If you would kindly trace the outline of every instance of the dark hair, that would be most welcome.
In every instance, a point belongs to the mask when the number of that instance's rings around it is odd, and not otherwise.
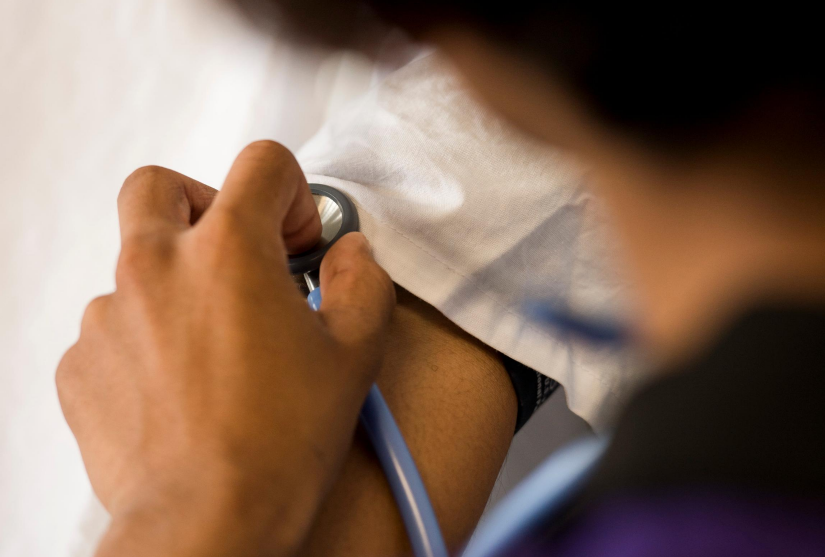
[[[232,0],[260,20],[285,22],[301,36],[339,47],[367,48],[381,38],[388,28],[399,27],[417,37],[438,26],[457,25],[478,31],[509,49],[549,69],[608,122],[658,144],[678,147],[705,142],[733,124],[753,116],[753,111],[775,110],[775,114],[760,114],[787,128],[791,119],[795,135],[802,130],[808,143],[815,134],[819,149],[823,134],[823,41],[818,18],[780,5],[757,7],[754,3],[736,12],[721,4],[704,6],[694,3],[665,3],[656,8],[643,9],[615,3],[610,7],[588,7],[588,2],[539,2],[520,0],[490,2],[463,0]]]

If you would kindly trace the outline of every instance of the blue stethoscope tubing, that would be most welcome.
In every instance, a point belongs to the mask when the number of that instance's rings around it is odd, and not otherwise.
[[[384,471],[407,531],[414,555],[418,557],[450,557],[433,508],[426,489],[404,438],[386,402],[377,385],[373,384],[362,407],[359,418],[360,422],[366,431]],[[308,297],[308,305],[317,312],[321,304],[320,288],[315,288]]]
[[[360,421],[368,435],[384,470],[406,527],[414,555],[424,557],[445,557],[449,556],[437,519],[427,492],[411,454],[388,406],[377,385],[373,385],[360,412]]]
[[[578,493],[597,465],[609,441],[607,437],[593,437],[573,442],[558,450],[512,490],[483,520],[462,553],[460,557],[494,557],[503,555],[536,528],[554,520]]]

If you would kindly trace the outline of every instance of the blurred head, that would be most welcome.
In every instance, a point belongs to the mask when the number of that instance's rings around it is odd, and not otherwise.
[[[392,28],[400,28],[416,39],[433,43],[451,59],[479,97],[525,132],[585,157],[594,167],[594,186],[608,203],[624,242],[640,302],[638,330],[653,348],[667,355],[695,344],[723,318],[755,298],[816,298],[825,292],[825,269],[815,261],[823,248],[825,217],[822,150],[825,144],[825,66],[821,62],[822,40],[815,17],[786,8],[725,14],[718,6],[675,5],[643,10],[625,6],[593,7],[577,2],[474,2],[465,0],[234,0],[258,20],[285,23],[295,36],[336,46],[371,50]]]

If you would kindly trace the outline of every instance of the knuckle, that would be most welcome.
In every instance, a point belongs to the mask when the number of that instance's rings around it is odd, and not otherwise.
[[[239,159],[246,161],[252,161],[258,164],[277,165],[289,161],[291,165],[297,167],[298,165],[291,151],[283,145],[274,141],[268,140],[260,140],[252,143],[246,146],[239,155]]]
[[[106,319],[110,300],[109,296],[103,296],[94,299],[88,304],[83,316],[81,324],[81,332],[102,327]]]
[[[123,244],[118,260],[117,267],[117,272],[118,278],[128,279],[140,274],[146,265],[146,251],[137,240],[132,240]]]
[[[349,282],[357,280],[358,271],[358,267],[348,255],[339,251],[335,258],[331,258],[327,257],[322,260],[321,267],[321,273],[340,284],[348,284]]]
[[[134,189],[156,181],[160,178],[169,174],[169,170],[159,166],[150,165],[139,168],[131,173],[124,182],[118,197],[118,202],[121,204],[128,194]]]
[[[285,156],[292,156],[291,152],[283,145],[277,142],[270,140],[260,140],[251,143],[244,148],[242,152],[242,156],[260,158],[281,158]]]
[[[228,251],[235,252],[243,249],[247,241],[250,231],[250,226],[241,211],[234,207],[225,206],[213,214],[210,225],[204,231],[204,248],[207,253],[224,252]]]
[[[256,241],[254,236],[250,236],[243,218],[237,211],[232,208],[222,207],[220,211],[214,212],[211,216],[209,226],[204,227],[190,238],[195,244],[192,251],[199,254],[199,258],[202,263],[212,268],[221,267],[228,264],[235,265],[237,261],[250,251],[251,244]]]
[[[394,290],[394,284],[388,273],[376,262],[370,258],[365,262],[364,266],[370,280],[373,284],[373,287],[383,290]]]
[[[163,167],[152,165],[148,165],[139,168],[132,172],[126,179],[125,184],[139,184],[145,182],[149,182],[159,177],[167,174],[169,170]]]
[[[118,260],[116,271],[116,282],[119,287],[128,286],[133,286],[142,284],[157,272],[163,254],[168,253],[168,245],[159,239],[148,236],[130,238],[123,245]]]
[[[244,217],[236,207],[232,206],[224,206],[214,213],[210,228],[210,232],[218,237],[231,237],[243,230],[245,226],[244,221]]]
[[[374,266],[374,272],[377,291],[388,299],[391,299],[392,305],[395,305],[396,301],[396,291],[395,284],[388,273],[382,268],[376,264]]]
[[[381,294],[394,296],[395,292],[394,284],[388,273],[359,245],[354,243],[349,243],[342,245],[333,258],[328,257],[322,262],[323,272],[343,283],[354,281],[368,283],[370,288]]]
[[[78,368],[75,356],[77,349],[77,345],[73,346],[65,353],[58,366],[55,373],[55,383],[61,403],[65,405],[69,394],[73,391],[78,379]]]

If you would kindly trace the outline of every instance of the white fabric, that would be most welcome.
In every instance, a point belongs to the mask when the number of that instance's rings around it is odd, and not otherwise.
[[[584,315],[615,317],[623,304],[623,289],[613,273],[607,273],[609,247],[597,206],[585,185],[585,174],[566,155],[530,141],[506,126],[473,101],[447,66],[434,54],[410,63],[330,122],[300,152],[298,157],[310,181],[332,185],[350,194],[359,208],[363,232],[372,242],[377,259],[396,282],[442,311],[449,319],[490,346],[564,384],[570,408],[598,428],[633,381],[625,354],[572,341],[533,323],[524,308],[527,300],[552,297]]]

